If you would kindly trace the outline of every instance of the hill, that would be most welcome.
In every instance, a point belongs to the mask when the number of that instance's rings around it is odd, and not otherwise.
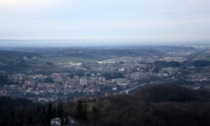
[[[0,50],[0,70],[3,71],[7,72],[22,71],[31,66],[31,63],[30,63],[26,60],[23,58],[30,58],[37,57],[41,56],[35,53],[24,52],[12,51],[6,51]]]
[[[4,97],[0,97],[0,125],[4,126],[7,125],[31,125],[35,126],[38,125],[42,126],[49,125],[50,119],[53,117],[64,117],[69,116],[75,117],[76,121],[80,123],[85,126],[108,126],[106,125],[115,126],[210,126],[210,119],[209,121],[210,114],[210,105],[209,98],[210,94],[208,92],[200,91],[195,91],[187,89],[173,85],[168,85],[164,84],[162,85],[148,85],[129,95],[119,95],[102,98],[98,99],[94,104],[91,111],[87,106],[88,103],[79,101],[78,102],[72,101],[67,101],[59,103],[41,104],[31,102],[31,101],[18,98],[19,99],[15,99]],[[86,118],[82,120],[78,114],[81,115],[82,114],[77,112],[81,109]]]
[[[139,126],[206,126],[210,125],[210,119],[209,121],[210,114],[210,110],[209,95],[206,95],[206,93],[195,91],[179,87],[172,85],[151,85],[142,88],[137,91],[133,94],[129,95],[119,95],[101,99],[98,103],[97,107],[100,113],[97,119],[96,124],[102,126],[108,125],[117,126],[128,126],[132,125]]]
[[[33,103],[32,101],[20,98],[11,98],[0,96],[0,125],[3,126],[8,126],[21,125],[19,126],[25,125],[25,126],[29,125],[33,126],[38,125],[45,126],[43,125],[48,125],[48,121],[46,115],[42,110],[44,107],[41,106],[41,105]]]
[[[140,99],[144,101],[157,102],[194,102],[192,101],[205,102],[210,101],[209,96],[204,94],[207,94],[204,92],[199,91],[195,91],[188,89],[180,87],[175,85],[167,84],[159,84],[157,85],[147,85],[144,87],[140,89],[133,94],[134,95]]]
[[[55,65],[51,64],[48,63],[50,62],[45,61],[47,62],[42,61],[43,56],[35,52],[24,52],[16,51],[0,50],[0,72],[5,73],[21,73],[34,72],[43,73],[54,70],[59,70]],[[0,81],[1,83],[1,79]]]

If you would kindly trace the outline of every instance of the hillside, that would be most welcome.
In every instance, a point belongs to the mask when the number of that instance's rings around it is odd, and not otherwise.
[[[24,59],[25,58],[30,58],[37,57],[41,56],[35,53],[24,52],[12,51],[6,51],[0,50],[0,67],[1,71],[10,72],[18,71],[22,71],[26,69],[27,68],[31,67],[31,63]]]
[[[0,96],[0,125],[3,126],[12,126],[16,125],[23,126],[45,126],[49,124],[48,118],[46,115],[44,105],[40,104],[33,103],[32,101],[20,98],[10,98],[2,96]]]
[[[185,88],[179,87],[175,85],[165,84],[160,84],[156,85],[148,85],[140,89],[133,94],[134,95],[140,99],[144,101],[157,102],[194,102],[192,101],[205,102],[210,101],[209,97],[210,97],[210,93],[209,96],[207,95],[205,95],[205,92],[201,92],[190,90]]]
[[[47,62],[42,61],[42,55],[39,54],[34,52],[26,52],[14,51],[10,51],[0,50],[0,72],[7,73],[26,73],[31,71],[36,72],[46,72],[50,70],[57,70],[57,68],[56,66],[47,64]],[[38,60],[39,59],[41,60]]]
[[[202,95],[205,93],[190,90],[172,85],[150,85],[143,88],[131,95],[122,95],[114,96],[102,99],[98,103],[97,107],[100,113],[96,122],[100,126],[110,125],[115,126],[128,126],[132,125],[139,126],[210,126],[210,119],[209,121],[210,114],[210,105],[208,95]]]
[[[28,125],[35,126],[39,125],[42,126],[49,125],[49,120],[53,117],[65,117],[69,115],[75,118],[75,120],[85,126],[210,126],[210,119],[209,121],[210,114],[210,110],[209,93],[201,91],[195,91],[183,88],[173,85],[148,85],[129,95],[119,95],[102,98],[98,99],[94,106],[91,110],[85,110],[85,109],[89,103],[83,101],[83,107],[80,101],[64,101],[60,103],[40,104],[30,102],[32,101],[21,99],[13,99],[5,97],[0,97],[0,125],[4,126],[9,125]],[[82,117],[86,117],[83,119],[79,116],[81,116],[80,110],[85,113],[82,113]]]

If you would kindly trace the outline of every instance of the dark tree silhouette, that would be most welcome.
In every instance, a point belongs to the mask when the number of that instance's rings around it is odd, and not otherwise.
[[[94,106],[93,105],[92,111],[92,115],[93,125],[95,126],[96,124],[96,122],[98,118],[98,109]]]
[[[52,103],[49,103],[48,106],[47,113],[49,118],[51,119],[53,117],[52,112]]]
[[[86,107],[84,106],[83,105],[81,101],[78,101],[78,102],[75,108],[74,113],[75,118],[81,120],[85,121],[87,118],[86,111]]]
[[[63,116],[64,112],[63,107],[63,103],[61,102],[59,103],[58,104],[57,109],[57,113],[58,117],[62,118],[61,117]]]

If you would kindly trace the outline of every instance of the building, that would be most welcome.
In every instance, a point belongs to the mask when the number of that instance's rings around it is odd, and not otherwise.
[[[87,85],[87,78],[86,77],[82,77],[81,79],[80,77],[80,85],[84,85],[82,86]]]
[[[137,73],[133,73],[130,75],[130,79],[134,80],[138,80],[142,78],[140,77],[142,77],[140,73],[136,72]]]
[[[51,126],[61,126],[61,119],[59,118],[55,118],[51,119]]]

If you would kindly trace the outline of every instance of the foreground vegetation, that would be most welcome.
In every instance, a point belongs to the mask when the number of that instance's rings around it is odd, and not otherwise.
[[[98,103],[98,108],[100,108],[100,112],[101,114],[98,119],[96,124],[102,126],[108,125],[117,126],[128,126],[132,125],[147,126],[206,126],[210,125],[209,116],[210,118],[210,111],[209,94],[202,91],[198,92],[193,91],[171,85],[157,85],[155,86],[149,86],[139,90],[133,95],[127,95],[123,96],[121,95],[113,97],[106,98],[102,100]]]
[[[88,125],[103,126],[107,125],[116,126],[128,126],[132,125],[147,126],[190,126],[210,126],[210,119],[209,121],[210,114],[210,104],[209,102],[210,94],[204,91],[195,91],[183,88],[178,87],[173,85],[154,85],[150,86],[146,86],[140,89],[132,94],[128,95],[120,95],[103,98],[97,100],[97,102],[77,101],[65,101],[58,103],[54,103],[44,104],[34,103],[28,100],[20,99],[13,99],[5,97],[0,97],[0,126],[9,126],[13,125],[24,126],[32,125],[30,126],[48,126],[51,118],[56,117],[64,118],[68,116],[73,117],[76,121],[82,125]]]

